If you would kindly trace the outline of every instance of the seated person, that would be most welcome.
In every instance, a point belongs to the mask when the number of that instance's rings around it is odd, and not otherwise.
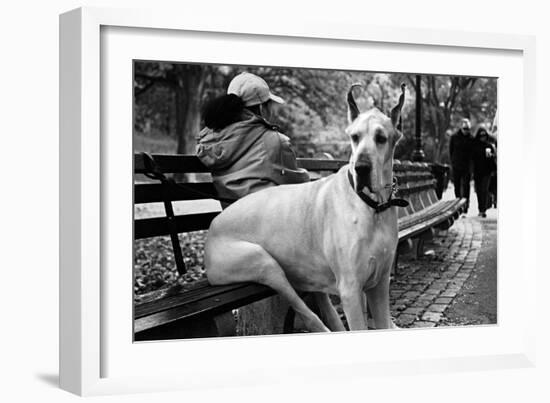
[[[289,138],[278,131],[278,127],[270,123],[273,102],[281,104],[285,102],[281,98],[271,93],[267,84],[263,79],[250,73],[241,73],[231,81],[226,94],[207,103],[203,111],[203,115],[206,127],[201,131],[197,139],[197,157],[211,170],[213,182],[219,197],[223,199],[236,200],[250,193],[272,186],[310,181],[306,170],[297,167],[296,157],[290,145]],[[231,203],[224,201],[222,207],[226,207]]]

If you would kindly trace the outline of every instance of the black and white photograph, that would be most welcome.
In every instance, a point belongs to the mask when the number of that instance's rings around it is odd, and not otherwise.
[[[550,48],[550,25],[542,2],[513,3],[467,0],[450,4],[424,0],[301,2],[131,0],[40,1],[6,2],[3,23],[3,218],[2,402],[71,402],[90,397],[95,401],[232,403],[351,402],[547,402],[550,361],[547,285],[550,279],[545,253],[549,226],[547,173]]]
[[[220,65],[142,60],[133,61],[134,240],[134,342],[215,337],[464,326],[497,324],[497,159],[498,133],[497,77],[439,75],[401,72],[349,71],[289,67]]]

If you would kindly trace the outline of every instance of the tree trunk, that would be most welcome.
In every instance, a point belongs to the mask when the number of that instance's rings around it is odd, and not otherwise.
[[[444,152],[444,148],[446,145],[446,135],[451,123],[451,116],[452,112],[451,109],[445,109],[443,113],[442,125],[440,131],[438,138],[439,142],[437,146],[438,154],[434,162],[442,163],[442,156]]]
[[[177,154],[195,154],[195,138],[198,134],[200,130],[200,123],[201,119],[200,112],[204,82],[204,67],[199,65],[189,65],[177,64],[174,66],[175,70],[176,85],[175,89],[176,93],[175,99],[176,105],[176,120]]]

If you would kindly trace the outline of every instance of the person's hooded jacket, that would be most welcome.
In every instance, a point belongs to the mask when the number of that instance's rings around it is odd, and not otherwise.
[[[486,131],[478,130],[474,139],[472,157],[473,161],[474,175],[479,177],[489,175],[496,170],[496,148],[490,143],[488,134]],[[483,139],[483,133],[485,134],[485,139]]]
[[[305,182],[309,181],[309,176],[306,170],[297,167],[296,157],[290,146],[289,138],[278,132],[277,127],[258,116],[248,110],[244,110],[239,121],[232,123],[220,130],[213,130],[207,127],[202,130],[197,139],[197,156],[211,171],[213,182],[219,197],[227,199],[238,199],[248,194],[271,186]]]

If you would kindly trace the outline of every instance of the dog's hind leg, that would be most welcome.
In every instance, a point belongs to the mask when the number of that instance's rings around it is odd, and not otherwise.
[[[259,282],[272,288],[287,301],[294,310],[301,316],[304,323],[309,330],[313,332],[328,332],[329,330],[320,319],[305,303],[298,295],[289,282],[282,268],[273,260],[276,265],[270,267]]]
[[[328,326],[331,331],[345,331],[345,328],[336,310],[332,304],[327,293],[315,292],[314,295],[315,300],[320,310],[323,321]]]
[[[313,332],[328,332],[329,330],[318,317],[305,303],[290,284],[283,270],[276,260],[260,245],[245,241],[213,238],[208,241],[205,250],[205,265],[208,278],[211,284],[216,285],[252,281],[268,286],[281,295],[302,318],[307,328]]]

